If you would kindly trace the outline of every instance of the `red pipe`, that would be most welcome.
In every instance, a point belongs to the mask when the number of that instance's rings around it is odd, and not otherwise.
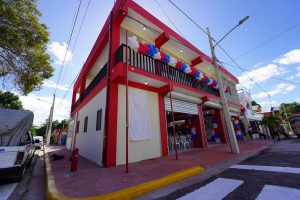
[[[126,57],[125,55],[126,61],[126,173],[128,173],[128,38],[127,34],[128,36],[128,32],[126,29],[126,53],[125,51]]]
[[[175,148],[175,152],[176,160],[178,160],[177,146],[176,141],[176,133],[175,128],[174,117],[173,108],[172,101],[172,97],[171,86],[170,89],[170,100],[171,112],[172,120],[173,132],[174,142]],[[170,74],[169,69],[170,66],[166,65],[168,69],[167,71],[168,75],[168,76],[169,86],[170,84],[170,76],[169,78]]]

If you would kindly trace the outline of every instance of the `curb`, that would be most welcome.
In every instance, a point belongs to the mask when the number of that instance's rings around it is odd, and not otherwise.
[[[132,199],[134,198],[169,185],[195,175],[203,172],[205,170],[198,166],[196,166],[182,170],[176,172],[166,176],[134,186],[117,191],[110,193],[98,196],[87,197],[81,198],[75,198],[67,197],[56,188],[54,177],[52,171],[50,160],[47,153],[46,154],[44,149],[45,164],[46,178],[46,194],[48,200],[80,200],[78,199],[87,200],[101,200],[128,199]]]

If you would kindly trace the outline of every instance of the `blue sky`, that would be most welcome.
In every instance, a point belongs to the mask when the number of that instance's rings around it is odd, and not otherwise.
[[[250,19],[228,36],[221,44],[224,48],[238,63],[243,68],[250,71],[248,75],[253,79],[272,96],[272,107],[284,102],[300,101],[299,81],[300,84],[300,1],[294,0],[277,1],[259,0],[248,1],[244,0],[188,0],[184,1],[172,0],[203,28],[209,27],[214,38],[218,40],[242,18],[249,14]],[[48,25],[50,36],[48,47],[48,51],[52,57],[55,74],[51,79],[47,81],[41,90],[21,98],[26,108],[33,110],[35,114],[35,123],[37,124],[45,120],[49,113],[50,104],[43,101],[51,101],[54,90],[53,86],[57,80],[69,35],[73,18],[80,0],[40,0],[39,8],[43,15],[40,21]],[[56,109],[55,118],[62,119],[68,117],[70,103],[72,91],[69,92],[63,101],[62,97],[81,68],[89,53],[114,3],[114,0],[91,0],[90,5],[75,48],[73,48],[88,0],[82,0],[82,5],[67,56],[68,63],[63,69],[63,75],[57,95],[56,105],[62,102]],[[209,56],[210,54],[207,37],[172,5],[168,0],[157,0],[184,36],[188,40]],[[257,102],[261,103],[264,109],[269,109],[270,105],[267,95],[250,81],[248,77],[244,75],[242,71],[236,67],[224,53],[217,48],[216,52],[219,60],[224,62],[224,66],[233,74],[239,78],[242,85],[248,88],[251,94]],[[136,2],[174,30],[176,30],[154,0],[143,1],[136,0]],[[263,43],[264,44],[252,51],[240,57],[239,56]],[[272,38],[272,41],[264,42]]]

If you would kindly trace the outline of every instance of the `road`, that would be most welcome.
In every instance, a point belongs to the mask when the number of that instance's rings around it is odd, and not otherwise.
[[[8,180],[6,183],[0,185],[0,200],[7,200],[5,199],[13,200],[17,200],[21,199],[28,200],[36,200],[34,199],[42,200],[46,199],[45,194],[45,185],[44,164],[43,151],[37,150],[36,149],[35,155],[29,167],[27,167],[25,174],[23,178],[20,182],[12,183],[11,184]]]
[[[251,200],[255,199],[262,200],[274,199],[275,200],[279,199],[281,200],[300,199],[300,139],[294,139],[275,143],[271,148],[265,150],[258,155],[250,158],[240,164],[231,166],[229,169],[205,181],[177,191],[160,199],[172,199],[189,200],[197,199],[206,200],[204,199],[215,200],[224,199],[229,200],[240,199]]]

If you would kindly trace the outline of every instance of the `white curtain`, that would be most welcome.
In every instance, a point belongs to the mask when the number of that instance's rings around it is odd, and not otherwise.
[[[129,93],[128,97],[129,103],[129,140],[136,141],[150,139],[152,139],[152,130],[150,124],[150,118],[148,100],[148,96],[146,92],[142,90],[130,89],[129,88]]]

